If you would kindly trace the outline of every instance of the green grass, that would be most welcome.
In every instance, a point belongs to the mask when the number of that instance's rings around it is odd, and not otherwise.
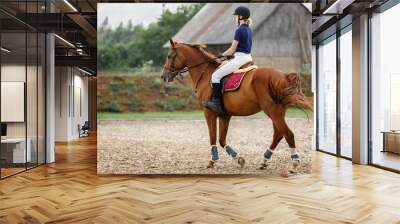
[[[189,112],[131,112],[123,113],[101,112],[96,113],[99,120],[132,120],[155,119],[200,119],[204,118],[203,111],[191,111]],[[298,109],[294,108],[290,108],[286,113],[286,117],[300,117],[302,118],[307,117],[305,113]],[[248,117],[251,118],[258,118],[265,117],[265,115],[262,111],[258,113]],[[312,113],[308,111],[310,119],[312,117]]]

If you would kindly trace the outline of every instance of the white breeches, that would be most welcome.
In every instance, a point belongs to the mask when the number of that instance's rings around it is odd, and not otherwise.
[[[250,61],[252,61],[252,58],[250,54],[248,54],[240,52],[236,52],[234,55],[235,57],[227,62],[227,63],[218,68],[212,75],[211,79],[212,83],[219,83],[221,79],[225,76],[230,74],[238,69],[243,65]]]

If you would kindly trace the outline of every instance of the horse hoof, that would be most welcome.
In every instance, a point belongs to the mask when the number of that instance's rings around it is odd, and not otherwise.
[[[300,160],[294,160],[292,164],[293,168],[296,169],[297,169],[297,166],[298,168],[300,164]]]
[[[289,178],[287,177],[289,177],[289,173],[287,171],[283,171],[280,173],[281,177]]]
[[[239,157],[238,159],[238,163],[242,169],[245,165],[245,159],[243,157]]]
[[[297,172],[297,170],[300,165],[300,160],[293,160],[292,165],[292,169],[291,169],[288,171],[292,174],[296,174]]]
[[[213,160],[209,161],[209,165],[208,163],[207,168],[214,168],[215,161],[211,161]]]
[[[267,168],[267,164],[264,163],[260,165],[262,166],[259,167],[259,170],[265,170]]]

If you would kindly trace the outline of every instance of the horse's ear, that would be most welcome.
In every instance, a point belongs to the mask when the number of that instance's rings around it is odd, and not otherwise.
[[[172,38],[169,39],[171,47],[174,48],[175,48],[175,43],[172,39]]]

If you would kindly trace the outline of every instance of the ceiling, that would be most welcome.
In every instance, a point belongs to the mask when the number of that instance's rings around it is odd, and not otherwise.
[[[351,24],[352,22],[352,18],[360,15],[360,14],[373,11],[390,0],[311,0],[307,2],[313,3],[312,12],[313,15],[312,20],[312,28],[313,44],[316,44],[334,34],[339,29],[341,29]]]
[[[0,0],[0,19],[2,31],[15,34],[9,34],[5,37],[15,41],[14,47],[18,49],[17,45],[22,44],[20,39],[17,33],[23,31],[27,28],[32,31],[49,32],[55,32],[58,36],[55,41],[56,47],[56,65],[63,65],[78,66],[91,71],[96,72],[97,45],[96,41],[97,17],[97,3],[128,2],[152,2],[150,1],[140,1],[128,0],[124,1],[112,0],[46,0],[37,0],[31,1],[21,0]],[[346,18],[351,24],[351,17],[363,12],[376,8],[389,0],[307,0],[303,1],[291,0],[287,2],[312,3],[312,27],[313,43],[317,42],[335,32],[338,21],[345,21],[340,23],[341,27],[346,25]],[[283,2],[279,0],[271,0],[267,2]]]
[[[47,0],[47,6],[45,0],[34,1],[16,0],[1,0],[0,5],[0,22],[4,40],[2,45],[14,50],[8,54],[8,58],[21,58],[20,55],[26,55],[25,48],[25,29],[29,32],[51,32],[56,34],[55,43],[56,65],[65,66],[78,66],[92,73],[96,73],[97,43],[96,44],[97,11],[97,0]],[[30,52],[35,51],[33,45],[28,45],[27,49],[29,58]]]

